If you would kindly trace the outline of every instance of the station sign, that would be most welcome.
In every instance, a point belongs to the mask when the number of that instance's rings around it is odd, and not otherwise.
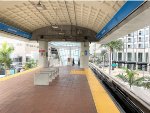
[[[29,33],[22,30],[16,28],[8,25],[1,22],[0,23],[0,30],[2,31],[16,35],[29,39],[31,39],[32,35]]]
[[[41,53],[42,52],[46,52],[46,51],[42,49],[38,51]]]

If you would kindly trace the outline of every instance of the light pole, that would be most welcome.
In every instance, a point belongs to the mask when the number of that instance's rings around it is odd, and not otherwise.
[[[109,77],[111,75],[111,71],[112,67],[111,68],[112,64],[112,52],[110,50],[109,55],[110,53],[109,58]]]
[[[104,58],[107,53],[107,51],[103,56],[103,70],[104,72],[104,67],[105,65],[104,66],[105,60],[104,62],[105,59]]]

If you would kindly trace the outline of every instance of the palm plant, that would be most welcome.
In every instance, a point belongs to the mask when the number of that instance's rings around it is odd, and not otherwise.
[[[136,73],[132,70],[126,69],[126,73],[128,78],[128,81],[131,89],[131,85],[135,82],[135,79],[134,78]]]
[[[112,65],[111,67],[112,63],[112,55],[113,57],[112,53],[113,55],[113,50],[117,50],[118,51],[122,50],[123,44],[124,43],[120,40],[114,40],[116,41],[112,41],[106,44],[102,44],[102,46],[108,48],[110,52],[110,58],[109,56],[110,60],[109,58],[110,62],[109,71],[112,69]]]
[[[117,77],[124,81],[124,82],[128,82],[128,80],[126,76],[122,73],[123,74],[119,74],[115,76]]]
[[[140,86],[143,84],[141,84],[144,79],[143,77],[137,78],[135,77],[136,73],[135,71],[125,68],[126,75],[125,73],[125,75],[121,74],[117,75],[117,77],[118,77],[124,81],[129,83],[130,89],[132,85]]]
[[[2,47],[0,49],[0,63],[4,65],[5,73],[6,77],[7,75],[7,69],[10,68],[10,63],[11,65],[12,61],[10,57],[11,54],[14,50],[15,49],[11,46],[7,46],[9,45],[5,42],[3,44],[2,42]]]
[[[143,86],[148,89],[150,88],[150,77],[149,76],[145,76],[144,79],[144,81],[140,84]]]
[[[30,61],[26,63],[24,67],[26,71],[27,70],[31,68],[36,67],[36,64],[34,60],[32,59],[30,60],[28,60]]]
[[[105,49],[101,50],[101,51],[100,55],[103,62],[103,68],[105,65],[106,58],[105,55],[107,55],[107,51],[108,50]]]

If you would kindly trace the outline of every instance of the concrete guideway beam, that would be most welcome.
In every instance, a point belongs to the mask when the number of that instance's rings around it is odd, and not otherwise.
[[[115,40],[130,33],[140,29],[149,25],[150,25],[149,19],[150,17],[149,18],[150,12],[150,1],[146,1],[144,4],[131,14],[126,18],[125,19],[125,20],[120,23],[108,33],[107,32],[107,36],[106,34],[105,37],[100,40],[100,43],[106,43],[110,41]]]

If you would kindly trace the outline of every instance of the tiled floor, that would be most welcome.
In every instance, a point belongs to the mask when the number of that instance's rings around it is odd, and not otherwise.
[[[86,76],[76,75],[71,75],[69,74],[71,69],[73,69],[70,67],[64,67],[60,68],[60,76],[55,81],[49,85],[51,86],[34,86],[33,83],[33,72],[26,75],[21,76],[4,81],[0,82],[0,113],[96,113],[96,109],[93,101],[89,86],[87,81]]]

